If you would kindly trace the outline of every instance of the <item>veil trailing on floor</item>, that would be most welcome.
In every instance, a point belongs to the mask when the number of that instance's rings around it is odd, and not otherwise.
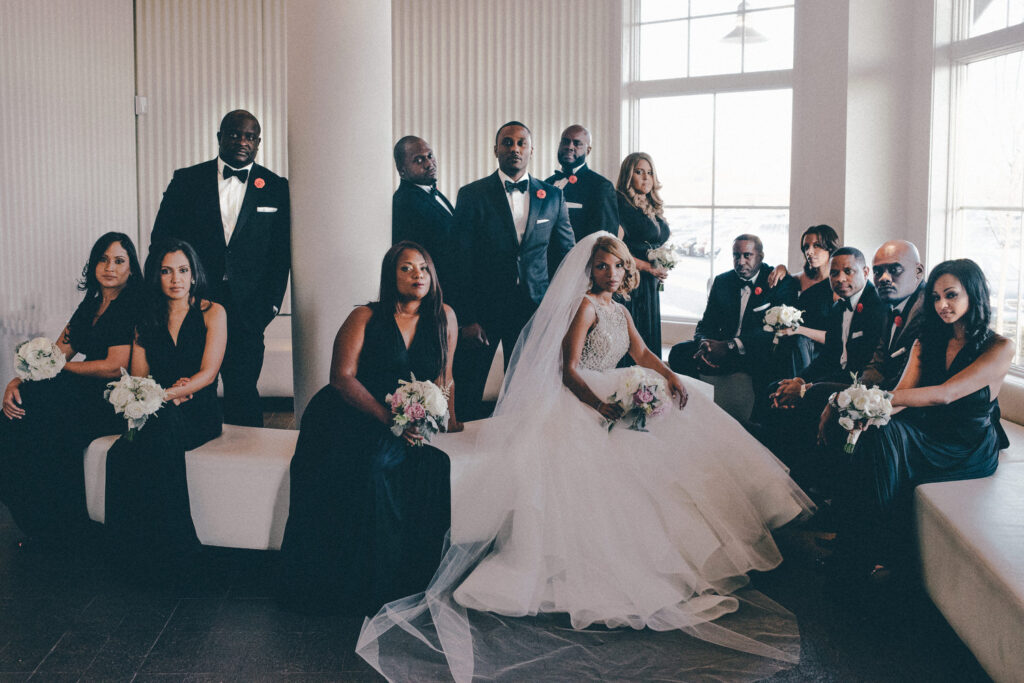
[[[641,680],[756,680],[797,663],[799,656],[799,633],[794,615],[752,589],[728,590],[728,597],[695,595],[694,603],[711,596],[719,607],[711,610],[691,609],[685,619],[646,619],[646,628],[573,627],[567,615],[546,613],[512,617],[467,609],[455,601],[452,594],[484,556],[507,539],[518,515],[533,515],[540,500],[517,488],[524,468],[530,468],[537,457],[557,456],[559,444],[541,443],[534,427],[549,414],[563,389],[561,381],[561,343],[590,283],[589,265],[594,244],[604,231],[583,238],[562,262],[538,310],[525,327],[513,351],[493,418],[470,423],[462,434],[440,435],[435,444],[452,458],[452,525],[438,570],[424,592],[389,603],[363,625],[355,651],[389,680],[567,680],[590,679]],[[743,577],[729,588],[740,588]]]

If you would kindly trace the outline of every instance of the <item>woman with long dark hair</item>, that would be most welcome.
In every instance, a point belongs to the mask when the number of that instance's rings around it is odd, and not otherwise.
[[[622,162],[616,186],[620,224],[623,231],[623,241],[629,249],[640,272],[640,282],[627,304],[639,333],[646,345],[656,356],[661,357],[661,327],[659,285],[668,275],[668,271],[651,262],[648,256],[650,250],[663,246],[670,237],[670,229],[664,216],[663,203],[659,191],[661,187],[650,155],[642,152],[636,152],[628,155]]]
[[[191,518],[185,468],[185,453],[220,435],[222,428],[222,414],[216,395],[216,381],[227,342],[226,316],[222,306],[204,299],[206,285],[204,272],[193,248],[186,241],[170,240],[152,244],[145,266],[146,304],[132,349],[130,371],[133,376],[151,376],[166,392],[165,403],[131,439],[123,435],[108,451],[106,465],[105,524],[123,558],[133,558],[147,566],[141,567],[129,562],[130,569],[172,570],[191,560],[199,545]]]
[[[991,475],[998,465],[998,451],[1008,444],[1000,423],[998,395],[1014,354],[1014,342],[990,330],[989,292],[982,269],[968,258],[942,262],[931,271],[925,289],[927,299],[921,331],[892,399],[894,418],[886,426],[868,429],[859,440],[854,453],[846,458],[837,480],[836,510],[839,515],[841,566],[854,578],[863,578],[879,568],[904,563],[911,554],[912,494],[915,485],[930,482],[978,478]]]
[[[119,432],[124,424],[103,396],[106,383],[120,374],[120,368],[128,365],[130,344],[138,312],[142,273],[134,245],[126,233],[108,232],[95,241],[78,287],[85,297],[55,342],[68,360],[62,372],[51,380],[25,382],[16,377],[6,385],[0,420],[0,498],[8,507],[20,528],[30,537],[59,544],[83,539],[88,520],[85,507],[82,450],[93,438]]]
[[[446,454],[430,446],[414,447],[423,439],[412,427],[397,437],[390,432],[391,411],[383,399],[397,388],[399,380],[430,380],[449,391],[449,432],[461,429],[454,415],[451,373],[458,328],[453,310],[444,303],[432,260],[423,248],[405,240],[391,247],[382,261],[379,300],[356,308],[343,323],[335,340],[329,383],[312,399],[303,414],[299,439],[291,465],[290,511],[282,546],[284,601],[299,609],[369,614],[387,601],[424,590],[438,564],[450,518],[449,465]]]

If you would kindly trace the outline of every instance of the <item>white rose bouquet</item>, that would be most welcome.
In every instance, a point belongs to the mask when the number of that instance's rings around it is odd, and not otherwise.
[[[391,432],[396,436],[400,436],[410,426],[415,426],[426,442],[435,434],[446,426],[448,417],[448,393],[430,381],[418,381],[413,374],[412,381],[399,380],[399,386],[394,393],[386,395],[385,399],[392,411]],[[414,442],[414,445],[422,445],[423,442]]]
[[[623,408],[624,412],[620,420],[632,419],[628,429],[639,431],[647,431],[646,426],[649,419],[663,414],[670,400],[665,379],[655,372],[635,366],[620,374],[620,380],[615,392],[607,401]],[[608,420],[606,425],[610,432],[617,421]]]
[[[132,440],[136,432],[142,428],[150,416],[158,411],[166,399],[166,391],[150,377],[137,377],[129,375],[123,367],[121,379],[109,383],[103,397],[114,406],[116,413],[123,414],[128,423],[127,440]]]
[[[679,251],[677,247],[667,243],[655,249],[650,249],[647,253],[648,260],[657,267],[671,270],[677,265],[678,261]],[[658,291],[664,291],[664,283],[659,280],[658,287]]]
[[[829,400],[837,412],[839,425],[849,432],[844,449],[844,453],[852,453],[861,432],[869,426],[873,425],[880,426],[889,423],[892,411],[891,399],[893,395],[877,387],[866,387],[854,375],[854,383],[848,389],[833,394]]]
[[[22,381],[39,381],[53,378],[62,370],[66,362],[65,355],[57,345],[45,337],[38,337],[17,345],[15,353],[15,365],[16,373]]]
[[[795,330],[802,322],[802,311],[794,307],[787,305],[778,305],[770,308],[765,312],[764,321],[764,330],[776,333],[774,334],[772,351],[774,352],[778,345],[782,330],[789,329]]]

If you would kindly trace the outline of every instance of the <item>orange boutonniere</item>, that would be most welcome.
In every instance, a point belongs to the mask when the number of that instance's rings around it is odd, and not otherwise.
[[[543,199],[546,197],[546,193],[544,189],[538,189],[536,192],[536,197],[539,199]]]
[[[759,286],[754,289],[754,294],[759,296],[763,293],[763,289]]]
[[[903,319],[901,315],[896,315],[894,318],[894,326],[898,328],[903,326]]]
[[[863,305],[862,303],[858,303],[855,310],[856,310],[857,313],[861,313],[863,310]]]
[[[575,174],[568,176],[568,182],[571,184],[575,184],[579,181],[578,180],[577,176]]]
[[[264,179],[262,178],[256,178],[253,183],[256,188],[258,189],[262,189],[265,185],[266,184]]]

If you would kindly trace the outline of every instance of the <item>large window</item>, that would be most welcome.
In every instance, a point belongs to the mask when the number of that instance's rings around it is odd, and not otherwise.
[[[703,313],[710,277],[731,267],[731,240],[740,233],[755,233],[764,240],[767,262],[784,262],[788,245],[792,111],[793,3],[767,0],[634,0],[629,82],[629,147],[652,154],[660,179],[673,241],[685,256],[667,280],[661,303],[663,318],[694,319]]]
[[[950,139],[944,257],[969,257],[981,265],[988,277],[992,295],[994,329],[1016,340],[1019,364],[1021,358],[1024,315],[1024,23],[1024,0],[964,0],[958,5],[953,28],[951,78]]]

